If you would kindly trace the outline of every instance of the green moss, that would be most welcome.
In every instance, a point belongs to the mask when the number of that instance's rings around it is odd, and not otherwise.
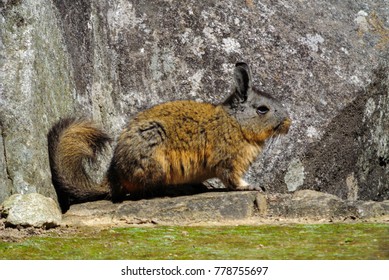
[[[20,243],[10,243],[0,242],[1,259],[389,259],[389,224],[354,224],[293,225],[228,226],[212,227],[164,227],[160,226],[148,228],[121,228],[101,231],[97,233],[88,231],[80,233],[46,237],[32,237]]]

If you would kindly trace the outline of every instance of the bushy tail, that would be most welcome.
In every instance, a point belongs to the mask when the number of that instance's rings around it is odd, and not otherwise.
[[[86,163],[92,164],[96,162],[97,155],[105,149],[110,139],[108,135],[96,127],[92,122],[73,118],[69,118],[61,120],[52,127],[48,134],[48,146],[49,158],[52,176],[52,181],[57,193],[60,206],[63,212],[66,212],[72,204],[107,198],[109,194],[109,187],[105,178],[102,183],[97,183],[92,180],[85,168]]]

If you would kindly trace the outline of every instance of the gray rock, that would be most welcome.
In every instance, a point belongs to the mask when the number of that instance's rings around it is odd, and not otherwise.
[[[293,194],[278,195],[270,196],[268,200],[269,204],[268,207],[269,215],[274,217],[297,218],[311,218],[319,220],[324,218],[327,219],[347,217],[357,217],[357,215],[355,207],[349,206],[347,202],[334,195],[308,190],[300,190],[302,191],[297,191]]]
[[[22,195],[16,194],[11,196],[1,205],[1,216],[6,218],[5,223],[11,226],[36,227],[50,228],[58,226],[62,220],[62,215],[55,201],[52,199],[36,193]]]
[[[284,102],[294,122],[289,135],[280,141],[274,141],[253,166],[247,176],[250,182],[266,187],[270,193],[309,189],[331,193],[343,199],[360,200],[389,200],[389,168],[388,123],[389,119],[388,60],[389,11],[386,0],[304,1],[197,1],[193,0],[175,1],[106,0],[40,1],[27,0],[23,1],[2,1],[0,5],[0,79],[0,203],[13,193],[40,193],[55,199],[56,195],[52,186],[47,153],[46,133],[53,123],[61,117],[72,115],[92,117],[115,137],[131,115],[157,103],[174,99],[197,99],[212,102],[220,102],[230,90],[233,64],[239,60],[247,61],[252,66],[255,83]]]
[[[385,217],[389,216],[389,201],[378,202],[376,201],[360,201],[342,200],[337,196],[326,193],[319,192],[311,190],[301,190],[291,194],[280,194],[268,195],[267,199],[268,205],[268,212],[269,217],[298,218],[309,218],[318,220],[323,219],[331,220],[354,219],[365,219]]]
[[[51,1],[45,0],[38,3],[34,1],[2,1],[0,5],[0,27],[1,31],[0,44],[1,85],[0,90],[0,145],[0,174],[5,176],[0,176],[0,188],[6,187],[7,195],[1,194],[0,202],[13,193],[27,194],[37,192],[49,197],[56,198],[55,192],[51,184],[50,170],[48,162],[46,135],[53,121],[60,115],[66,115],[72,113],[75,96],[72,84],[74,83],[61,31],[58,26],[57,16]]]
[[[305,183],[301,188],[309,188],[334,194],[344,199],[355,200],[384,200],[389,198],[389,136],[388,132],[389,122],[389,65],[387,61],[381,64],[374,72],[371,84],[362,90],[363,94],[358,96],[340,112],[338,116],[331,120],[325,133],[319,142],[308,145],[303,162],[305,169]]]
[[[368,202],[360,201],[355,202],[343,200],[334,195],[308,190],[302,190],[291,194],[264,194],[256,192],[214,192],[171,198],[167,197],[147,200],[131,201],[115,204],[109,201],[99,201],[73,205],[63,216],[63,225],[87,225],[91,226],[102,225],[145,224],[165,224],[174,225],[214,223],[231,224],[272,222],[280,221],[306,221],[310,222],[329,221],[357,220],[374,219],[378,218],[386,222],[389,217],[389,201],[379,202],[372,201]]]
[[[355,207],[356,207],[357,211],[359,217],[364,218],[370,218],[383,216],[388,215],[389,211],[389,201],[378,202],[372,201],[357,201],[351,204]]]
[[[73,205],[64,215],[64,224],[84,224],[88,225],[105,224],[111,224],[123,222],[134,224],[140,223],[181,224],[244,220],[253,217],[257,210],[257,202],[267,203],[261,198],[262,194],[258,194],[255,192],[229,192],[225,193],[213,192],[189,196],[185,196],[173,198],[163,198],[135,201],[125,201],[118,204],[114,204],[108,201],[102,201]]]

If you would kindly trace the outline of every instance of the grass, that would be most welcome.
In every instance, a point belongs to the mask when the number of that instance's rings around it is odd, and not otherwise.
[[[14,243],[0,242],[0,259],[18,260],[23,259],[80,259],[84,260],[109,259],[159,259],[163,260],[174,259],[182,260],[189,259],[275,259],[279,260],[292,259],[349,259],[353,260],[362,259],[389,259],[389,225],[378,223],[357,223],[355,224],[275,225],[243,226],[193,227],[178,227],[166,226],[108,229],[97,232],[89,230],[83,232],[61,235],[53,234],[47,237],[30,237],[20,242]]]

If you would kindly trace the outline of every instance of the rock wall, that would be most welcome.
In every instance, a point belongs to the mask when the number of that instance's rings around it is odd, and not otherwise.
[[[59,25],[57,13],[53,4],[49,1],[1,1],[1,42],[0,46],[1,59],[0,126],[1,133],[0,172],[0,201],[13,193],[26,193],[37,192],[49,196],[56,196],[51,184],[47,154],[46,134],[53,121],[62,115],[70,114],[74,109],[77,95],[74,89],[74,76],[72,72],[72,66],[69,62],[66,46],[63,41],[62,32]]]
[[[76,0],[72,1],[48,0],[1,0],[0,5],[0,66],[0,202],[12,194],[37,192],[55,198],[48,162],[46,134],[51,125],[61,117],[72,115],[87,116],[94,119],[115,136],[132,114],[158,103],[175,99],[197,99],[217,103],[230,92],[233,64],[239,60],[247,61],[252,67],[256,84],[284,102],[294,122],[289,135],[271,143],[247,174],[248,179],[264,186],[271,192],[288,192],[307,188],[332,193],[344,199],[381,200],[389,198],[389,94],[388,85],[389,11],[386,0],[305,1],[235,0],[220,1],[168,0],[141,1],[137,0]]]

